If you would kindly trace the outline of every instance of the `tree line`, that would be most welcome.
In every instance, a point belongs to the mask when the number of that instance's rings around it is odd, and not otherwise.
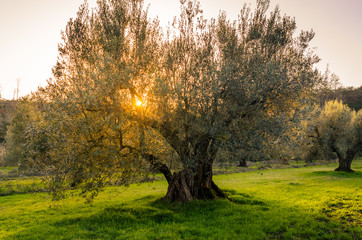
[[[157,18],[151,19],[147,14],[147,10],[139,0],[100,0],[96,9],[89,10],[87,3],[81,5],[76,18],[70,19],[62,35],[62,41],[59,45],[59,57],[47,86],[39,90],[19,103],[7,134],[7,161],[18,161],[21,170],[47,172],[50,188],[55,198],[62,197],[66,189],[81,188],[83,194],[91,198],[95,196],[101,188],[113,181],[123,184],[142,179],[151,171],[159,171],[169,183],[165,199],[184,202],[199,199],[211,199],[228,196],[213,182],[213,165],[216,160],[228,161],[232,159],[245,160],[280,159],[322,157],[334,152],[340,160],[338,170],[351,171],[351,161],[361,149],[361,111],[356,112],[338,101],[329,102],[321,109],[318,101],[325,95],[320,85],[331,80],[324,75],[313,67],[320,60],[307,46],[316,34],[312,31],[302,31],[296,35],[296,22],[292,17],[280,15],[279,6],[269,13],[269,0],[257,0],[257,7],[253,12],[247,4],[242,7],[238,20],[229,21],[225,12],[212,19],[204,19],[199,1],[180,0],[181,13],[165,31],[160,26]]]

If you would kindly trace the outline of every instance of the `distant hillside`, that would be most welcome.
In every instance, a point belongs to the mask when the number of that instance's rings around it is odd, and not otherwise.
[[[358,87],[360,88],[348,87],[346,88],[342,87],[338,89],[334,90],[326,88],[319,91],[317,95],[320,105],[324,105],[324,103],[330,100],[333,100],[338,99],[343,101],[343,103],[348,105],[348,106],[356,111],[362,109],[362,86]]]
[[[343,88],[339,91],[341,91],[341,97],[344,103],[348,105],[351,109],[352,108],[357,111],[360,109],[362,109],[362,86],[358,88]]]
[[[5,141],[6,129],[8,125],[9,125],[14,112],[14,108],[16,104],[17,101],[13,100],[0,100],[0,143],[2,143]]]

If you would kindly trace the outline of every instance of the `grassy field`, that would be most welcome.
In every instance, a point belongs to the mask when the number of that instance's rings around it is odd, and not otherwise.
[[[357,172],[351,173],[332,172],[336,164],[309,167],[282,169],[258,170],[249,172],[214,176],[215,182],[229,193],[231,200],[197,201],[186,204],[172,204],[158,200],[166,193],[167,184],[164,180],[151,183],[136,184],[129,187],[108,187],[90,204],[84,204],[84,198],[70,197],[62,201],[52,202],[50,195],[41,192],[40,180],[35,178],[0,179],[0,239],[362,239],[362,159],[354,161],[352,167]]]

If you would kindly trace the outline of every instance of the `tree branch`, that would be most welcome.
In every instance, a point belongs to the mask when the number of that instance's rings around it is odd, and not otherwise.
[[[157,170],[163,174],[168,182],[168,183],[170,182],[172,178],[172,174],[170,170],[167,166],[168,165],[164,164],[157,159],[156,157],[151,154],[145,153],[134,147],[129,145],[122,145],[121,150],[128,148],[131,152],[141,154],[141,156],[149,162],[155,170]]]

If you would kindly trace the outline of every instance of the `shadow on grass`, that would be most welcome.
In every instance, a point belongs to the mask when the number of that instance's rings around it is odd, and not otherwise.
[[[224,189],[224,190],[227,194],[231,202],[238,204],[247,205],[254,205],[265,206],[266,204],[265,202],[260,200],[254,199],[255,198],[251,195],[246,193],[240,193],[234,190],[228,189]],[[268,210],[268,208],[264,206],[263,211]]]
[[[331,177],[348,178],[362,178],[362,173],[361,171],[349,172],[336,171],[330,170],[332,171],[315,171],[310,173],[306,173],[306,175],[313,176],[322,176]]]

